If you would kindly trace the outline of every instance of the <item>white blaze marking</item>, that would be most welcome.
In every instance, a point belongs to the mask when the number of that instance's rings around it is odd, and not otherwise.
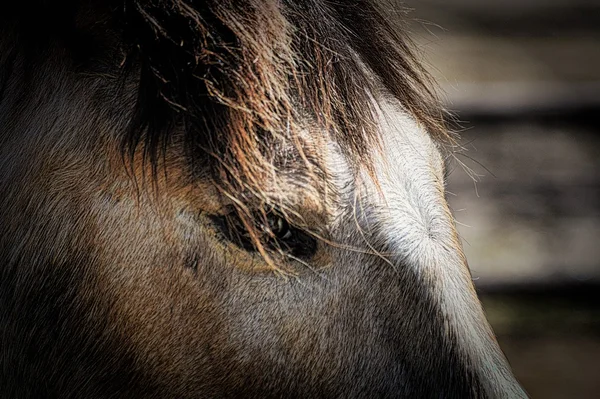
[[[417,273],[432,282],[437,300],[447,322],[447,326],[455,333],[467,364],[471,365],[476,374],[480,379],[488,397],[495,398],[526,398],[527,396],[516,381],[506,361],[497,344],[474,291],[471,279],[455,229],[453,220],[444,197],[441,156],[435,144],[424,130],[396,104],[383,100],[379,106],[383,146],[383,156],[375,156],[375,165],[380,191],[371,183],[366,183],[366,192],[361,195],[362,206],[367,207],[381,229],[394,254],[390,258],[394,264],[402,263],[414,268]],[[371,182],[366,176],[364,182]]]

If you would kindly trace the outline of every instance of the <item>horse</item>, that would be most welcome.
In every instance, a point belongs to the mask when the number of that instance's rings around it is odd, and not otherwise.
[[[407,34],[406,21],[393,15],[400,8],[379,1],[273,0],[27,0],[0,4],[0,391],[5,398],[149,398],[277,397],[520,398],[528,397],[514,377],[480,305],[445,196],[444,158],[454,139],[446,127],[445,112]]]

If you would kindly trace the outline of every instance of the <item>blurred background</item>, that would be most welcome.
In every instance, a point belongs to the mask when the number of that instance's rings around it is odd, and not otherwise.
[[[600,0],[407,0],[412,34],[432,74],[441,85],[447,107],[459,117],[462,140],[451,164],[448,187],[448,199],[454,212],[475,282],[490,321],[517,376],[532,398],[600,398]]]

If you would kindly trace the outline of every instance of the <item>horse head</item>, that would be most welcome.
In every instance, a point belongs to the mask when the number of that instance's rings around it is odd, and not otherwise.
[[[452,139],[444,127],[443,113],[402,28],[377,1],[205,0],[91,0],[48,2],[39,0],[0,5],[0,71],[0,390],[8,397],[178,397],[401,397],[514,398],[526,396],[513,376],[481,309],[445,197],[443,155]]]

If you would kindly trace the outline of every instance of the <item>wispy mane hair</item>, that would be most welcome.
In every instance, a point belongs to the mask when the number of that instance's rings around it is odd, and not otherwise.
[[[383,88],[392,95],[433,135],[439,138],[445,136],[440,110],[421,65],[416,60],[401,25],[383,16],[381,2],[362,0],[332,2],[321,0],[133,0],[125,2],[123,10],[125,35],[135,47],[141,64],[141,76],[135,117],[127,140],[129,149],[134,150],[141,142],[147,154],[154,155],[176,126],[183,126],[191,149],[218,159],[221,180],[235,190],[240,183],[258,193],[269,166],[269,149],[275,140],[293,140],[309,118],[338,142],[354,166],[367,165],[377,134],[372,99]]]

